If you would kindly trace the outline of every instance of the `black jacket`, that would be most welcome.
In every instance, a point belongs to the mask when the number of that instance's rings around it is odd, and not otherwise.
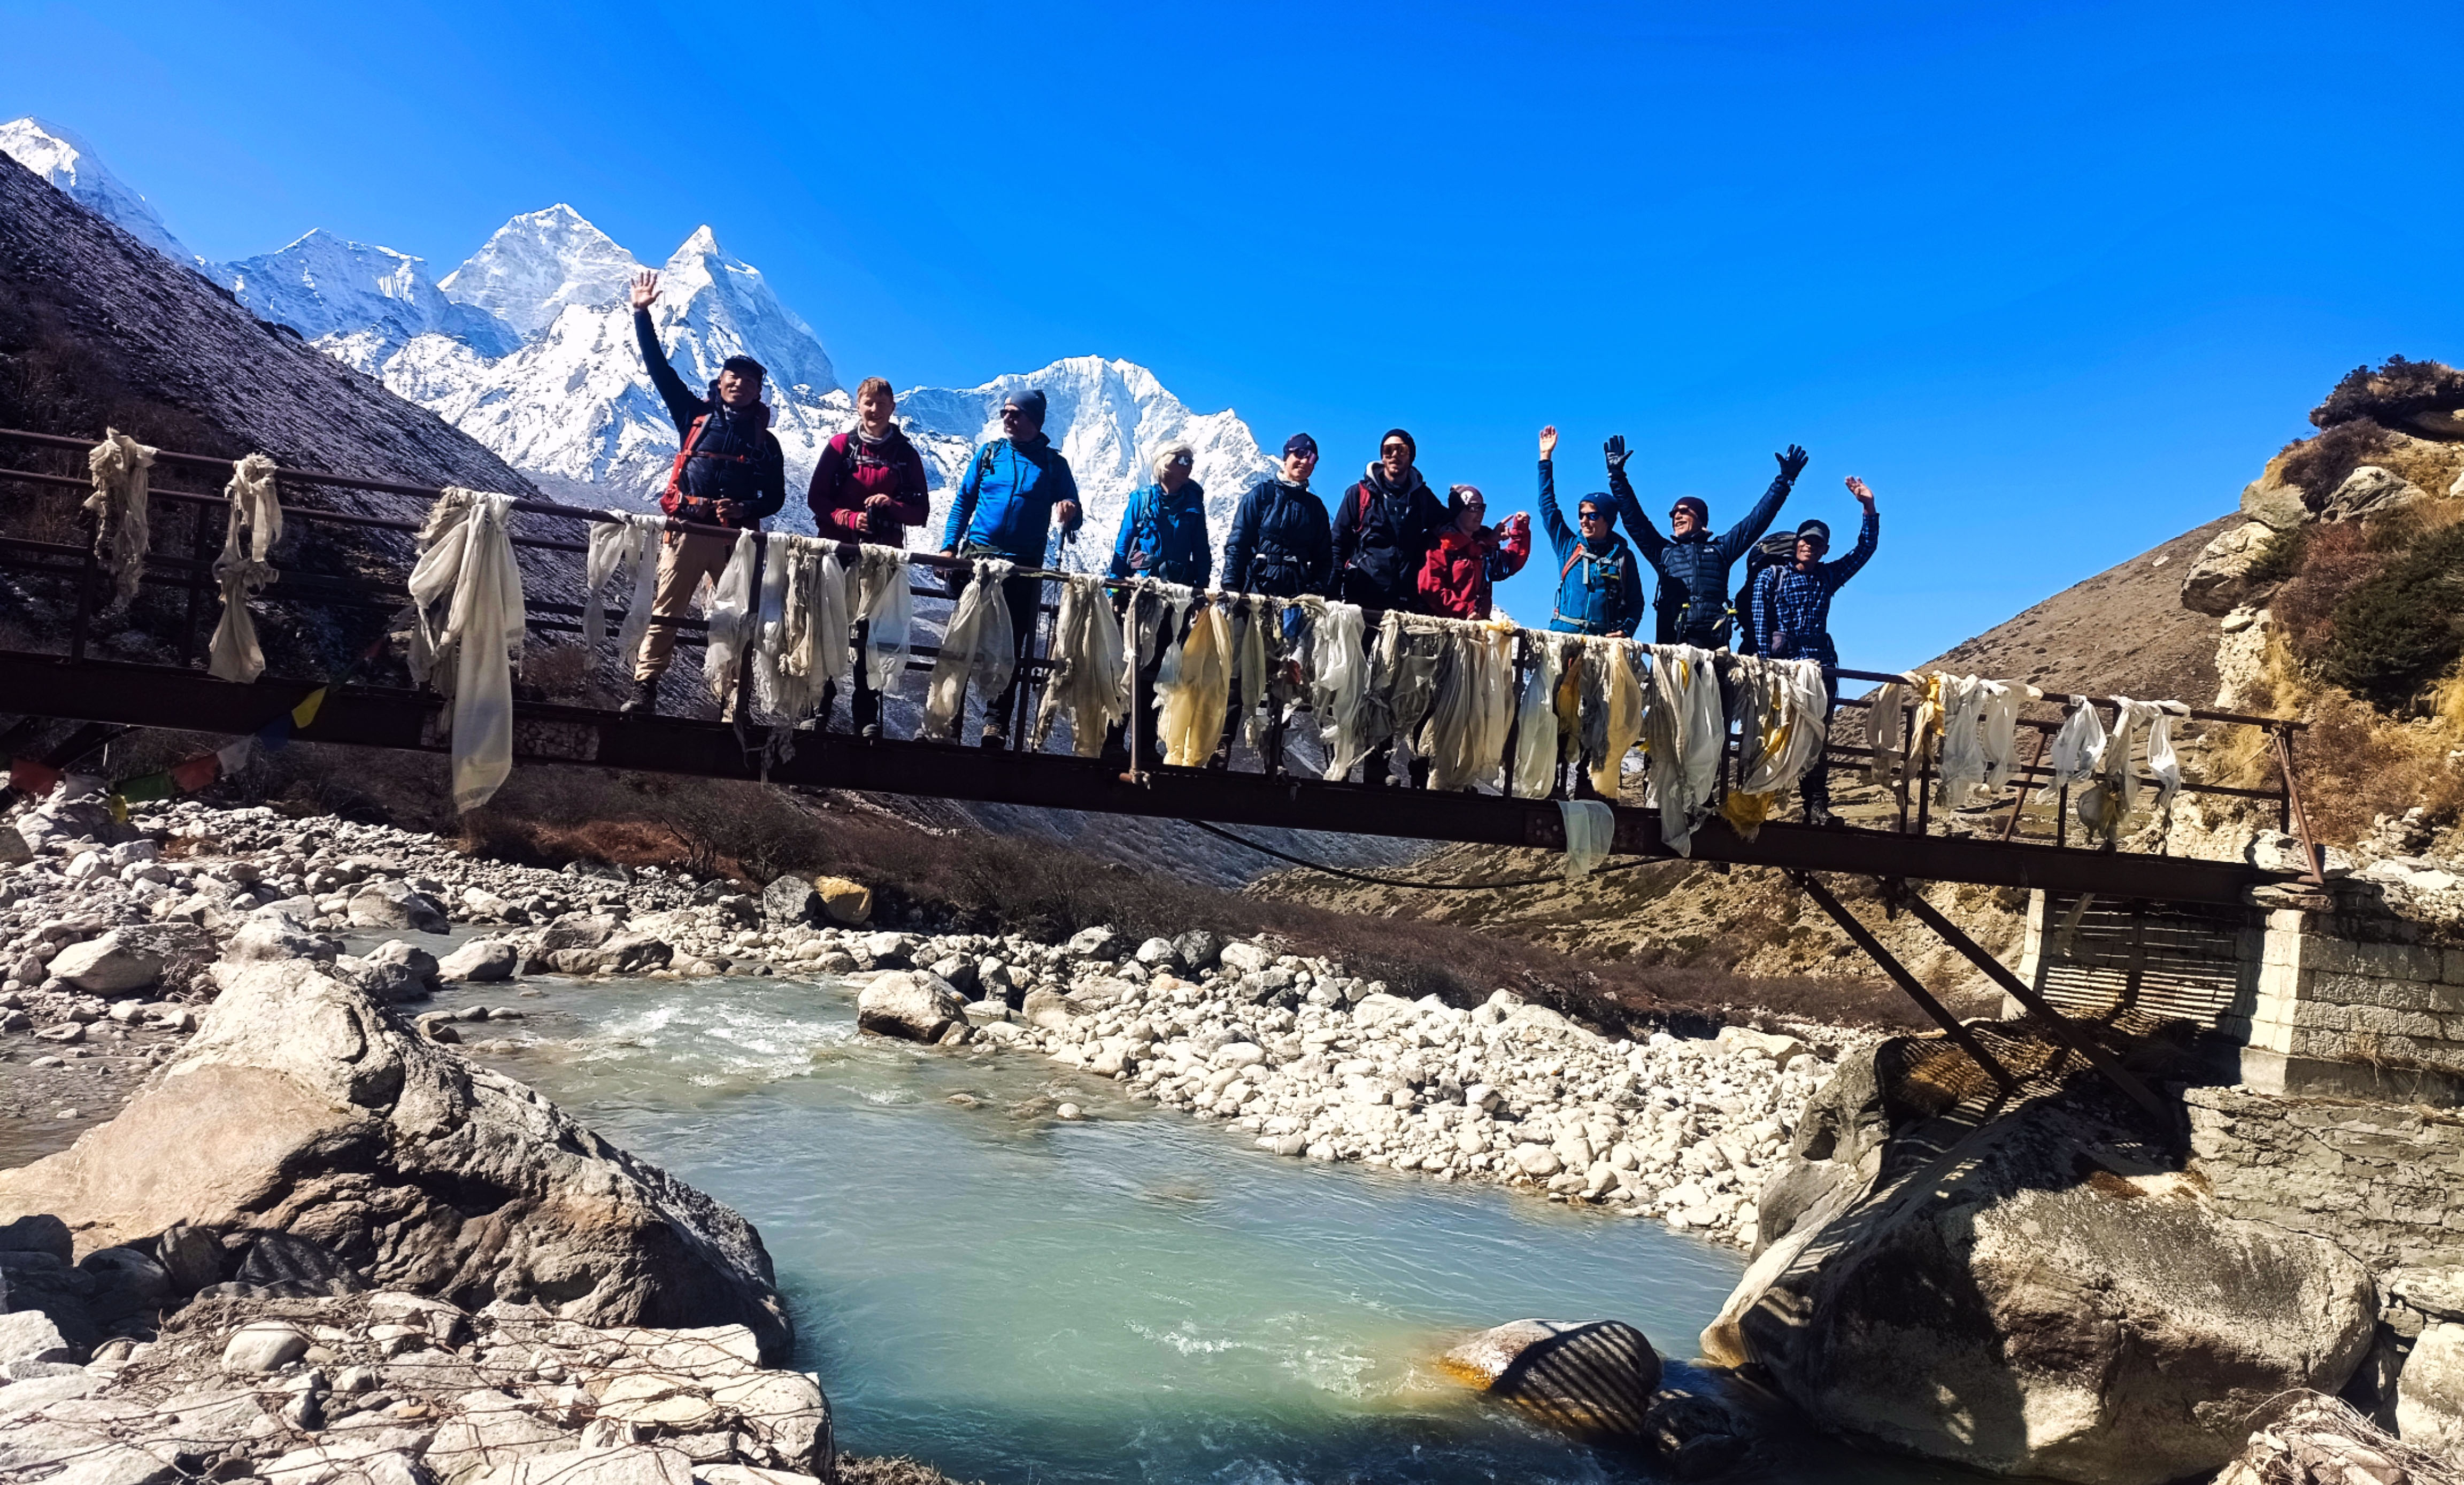
[[[1611,489],[1633,542],[1661,576],[1656,601],[1658,643],[1718,648],[1727,642],[1727,579],[1732,563],[1767,530],[1792,487],[1787,476],[1776,478],[1744,520],[1715,538],[1699,528],[1682,541],[1663,536],[1642,509],[1623,470],[1610,470]]]
[[[695,396],[672,367],[659,343],[648,311],[636,310],[633,323],[644,362],[676,426],[680,442],[692,441],[691,452],[672,472],[660,502],[671,516],[707,523],[753,527],[781,510],[786,494],[782,450],[775,435],[768,431],[769,411],[763,404],[737,411],[719,402],[715,384],[707,397]],[[719,499],[739,502],[748,508],[742,519],[732,523],[720,522],[714,507]],[[695,423],[702,423],[699,438],[693,436]]]
[[[1331,532],[1325,505],[1315,492],[1270,476],[1262,479],[1242,497],[1225,542],[1225,590],[1287,598],[1329,592],[1333,571]]]
[[[1380,464],[1371,463],[1362,480],[1343,494],[1332,521],[1332,545],[1340,598],[1367,608],[1413,608],[1417,598],[1419,572],[1436,533],[1448,519],[1445,506],[1434,495],[1418,469],[1410,471],[1401,489],[1390,488]]]

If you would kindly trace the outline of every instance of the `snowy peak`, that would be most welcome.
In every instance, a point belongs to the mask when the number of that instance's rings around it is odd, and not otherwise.
[[[645,266],[569,206],[561,203],[542,210],[517,215],[496,230],[477,251],[439,282],[437,287],[450,300],[492,315],[525,340],[548,329],[569,304],[605,310],[624,303],[630,278]]]
[[[382,360],[421,334],[445,334],[464,341],[484,355],[500,355],[512,349],[517,339],[488,315],[451,302],[428,277],[424,260],[387,248],[353,242],[314,229],[276,252],[215,267],[209,273],[257,317],[291,326],[312,341],[337,341],[348,353],[342,358],[373,373]]]
[[[99,155],[75,133],[29,115],[0,124],[0,150],[78,203],[176,262],[192,266],[201,261],[174,237],[144,197],[126,186],[104,165]]]
[[[928,536],[937,540],[950,495],[975,445],[1001,436],[997,414],[1005,398],[1022,388],[1041,388],[1047,398],[1046,430],[1067,459],[1084,499],[1087,522],[1070,565],[1100,568],[1107,559],[1130,493],[1153,481],[1153,460],[1169,444],[1187,441],[1196,452],[1195,476],[1204,488],[1209,535],[1219,551],[1242,494],[1273,470],[1246,425],[1233,411],[1197,414],[1162,386],[1150,370],[1133,362],[1088,356],[1064,359],[1033,373],[1004,376],[975,388],[960,390],[919,388],[899,393],[899,418],[938,473]]]
[[[688,361],[705,382],[715,377],[726,358],[742,353],[763,362],[773,388],[803,388],[816,397],[838,388],[834,368],[813,330],[779,299],[758,269],[725,253],[707,224],[686,238],[661,270],[661,292],[652,317],[681,372]]]

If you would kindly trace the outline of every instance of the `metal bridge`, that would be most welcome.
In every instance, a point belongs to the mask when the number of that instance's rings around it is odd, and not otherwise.
[[[600,708],[516,698],[515,761],[685,775],[1165,819],[1562,850],[1564,819],[1553,801],[1328,781],[1288,772],[1133,767],[1023,748],[1038,691],[1052,673],[1042,622],[1020,667],[1025,677],[1008,749],[989,750],[942,741],[800,730],[791,759],[765,758],[766,727],[710,718],[622,715]],[[154,461],[153,517],[139,597],[147,642],[121,646],[100,622],[110,579],[95,552],[94,517],[79,513],[89,441],[0,429],[0,572],[12,581],[18,621],[0,634],[0,710],[28,717],[235,734],[253,733],[333,678],[296,674],[235,685],[208,676],[202,661],[219,596],[212,571],[228,503],[212,490],[231,461],[163,450]],[[2058,796],[2051,837],[2021,830],[2029,796],[2053,779],[2042,759],[2054,722],[2022,720],[2038,734],[2035,760],[2018,774],[1999,830],[1933,817],[1928,757],[1897,783],[1892,829],[1821,829],[1771,821],[1748,840],[1716,816],[1692,835],[1693,860],[1783,869],[1991,1073],[1995,1062],[1822,885],[1815,873],[1856,873],[1896,883],[1932,881],[2238,908],[2254,887],[2296,878],[2248,864],[2092,848],[2069,841],[2067,796]],[[438,490],[287,468],[276,472],[286,526],[276,582],[256,597],[257,607],[321,612],[328,629],[377,638],[406,604],[409,545]],[[335,684],[299,740],[410,751],[443,752],[442,700],[381,670]],[[2264,730],[2278,767],[2274,790],[2184,782],[2182,792],[2268,800],[2316,865],[2292,766],[2301,722],[2192,708],[2192,720]],[[606,513],[525,499],[512,542],[526,563],[562,562],[578,576],[589,527]],[[2071,1041],[2070,1023],[1913,894],[1898,894],[1932,929]],[[1634,857],[1669,856],[1655,810],[1617,804],[1614,852]],[[285,565],[300,527],[322,527],[359,556],[322,574]],[[526,622],[535,636],[580,636],[581,605],[533,598]],[[46,591],[59,632],[38,635],[23,622]],[[672,620],[681,649],[704,644],[700,621]],[[1835,763],[1862,766],[1869,750],[1832,740]],[[918,575],[967,564],[917,552]],[[750,656],[737,681],[737,713],[749,712]],[[908,668],[929,671],[936,650],[917,644]],[[1842,667],[1842,680],[1886,682],[1900,677]],[[917,585],[918,599],[946,601],[941,587]],[[671,520],[671,530],[736,535]],[[1734,777],[1735,736],[1723,777]]]

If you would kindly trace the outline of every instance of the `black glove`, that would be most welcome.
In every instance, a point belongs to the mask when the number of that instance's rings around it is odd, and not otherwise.
[[[1621,472],[1632,454],[1623,435],[1612,435],[1603,445],[1607,466],[1613,471]]]
[[[1785,452],[1773,455],[1780,466],[1780,478],[1784,483],[1793,484],[1809,462],[1810,457],[1806,450],[1799,446],[1792,444]]]

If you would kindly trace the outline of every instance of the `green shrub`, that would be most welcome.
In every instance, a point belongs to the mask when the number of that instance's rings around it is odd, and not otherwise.
[[[2261,548],[2246,572],[2246,580],[2253,585],[2279,582],[2291,578],[2301,568],[2308,545],[2309,527],[2305,524],[2275,532]]]
[[[2403,707],[2464,655],[2464,523],[2416,537],[2378,574],[2355,583],[2336,601],[2318,661],[2321,677],[2385,709]]]

